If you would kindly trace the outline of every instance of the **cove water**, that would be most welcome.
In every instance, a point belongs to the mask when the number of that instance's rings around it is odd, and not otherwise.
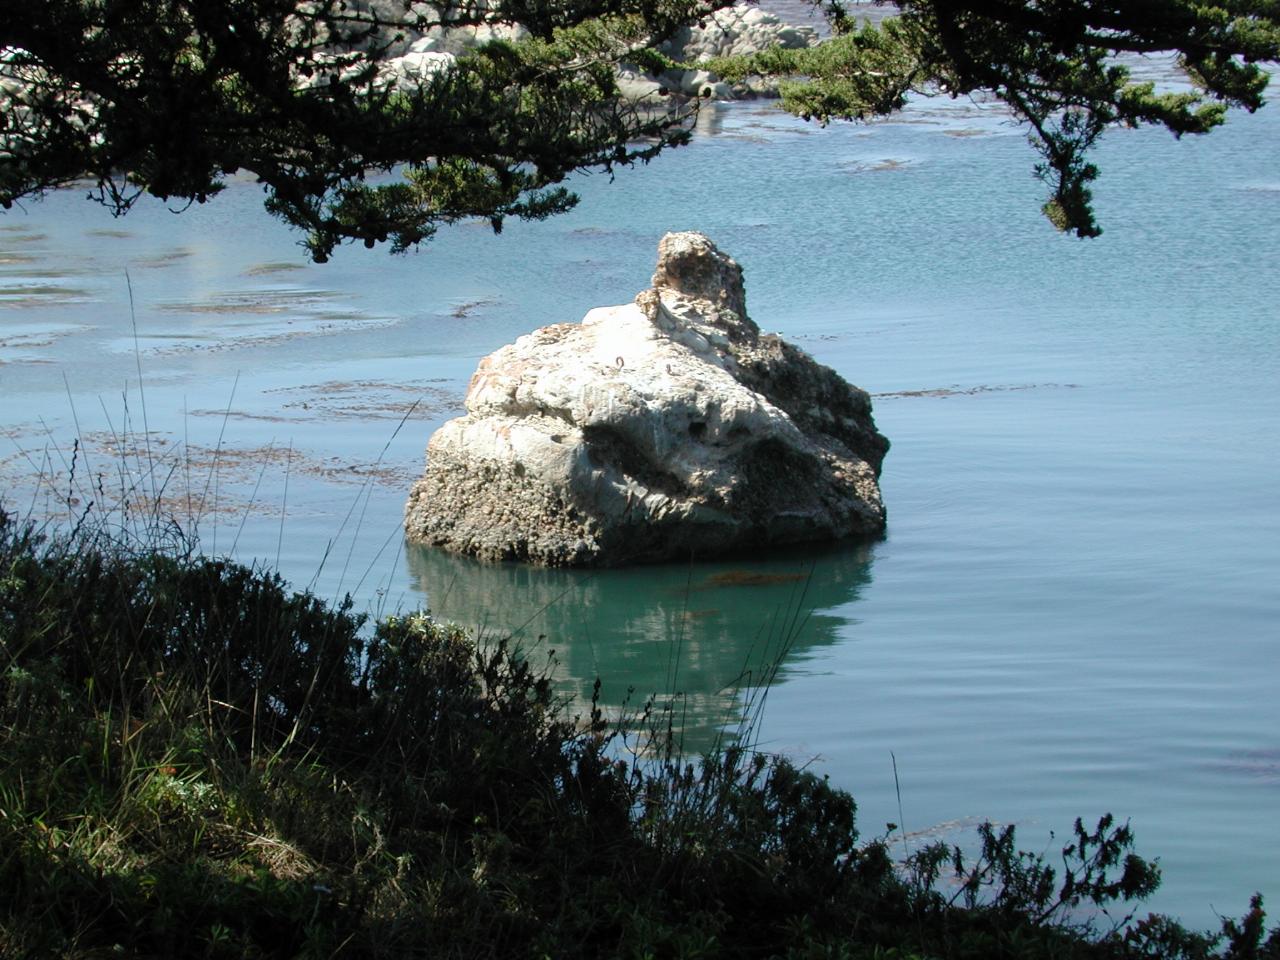
[[[577,178],[581,207],[546,224],[454,227],[407,257],[347,248],[326,266],[308,265],[294,235],[262,213],[259,187],[237,180],[211,204],[175,215],[155,202],[113,221],[72,188],[0,217],[0,467],[9,507],[69,516],[110,488],[198,516],[203,549],[279,567],[295,585],[379,611],[424,607],[494,635],[516,631],[535,658],[554,647],[566,690],[584,691],[598,672],[608,705],[673,691],[693,742],[765,699],[757,685],[781,656],[757,733],[762,747],[807,760],[857,797],[865,836],[901,819],[908,831],[961,842],[981,819],[1017,824],[1024,847],[1055,851],[1076,816],[1129,818],[1143,854],[1160,856],[1165,885],[1150,905],[1202,927],[1244,910],[1254,889],[1280,899],[1280,236],[1279,110],[1233,116],[1224,130],[1178,143],[1158,130],[1109,134],[1095,193],[1104,236],[1087,242],[1056,234],[1041,217],[1031,149],[995,106],[946,102],[921,104],[889,123],[818,129],[758,103],[708,109],[697,141],[640,169]],[[745,267],[750,314],[875,395],[876,422],[893,443],[882,475],[890,528],[881,543],[781,553],[749,562],[580,573],[486,566],[404,546],[399,515],[430,432],[459,409],[477,358],[533,328],[629,299],[646,285],[663,231],[701,229]]]

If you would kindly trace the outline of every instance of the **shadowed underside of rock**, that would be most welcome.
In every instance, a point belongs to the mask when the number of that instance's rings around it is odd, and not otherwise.
[[[512,559],[550,565],[611,565],[738,553],[771,545],[880,535],[886,522],[877,480],[888,441],[875,430],[868,395],[778,336],[765,334],[747,317],[741,268],[700,233],[674,233],[662,238],[653,286],[627,305],[592,309],[581,322],[542,327],[484,358],[470,381],[464,416],[446,423],[429,439],[426,474],[413,486],[406,509],[406,531],[410,539],[486,559]]]

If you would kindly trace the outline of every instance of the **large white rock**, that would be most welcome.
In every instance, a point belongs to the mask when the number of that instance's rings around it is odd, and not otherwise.
[[[798,48],[815,45],[819,38],[813,27],[789,25],[776,15],[747,2],[740,2],[710,14],[697,23],[679,28],[661,47],[662,51],[674,59],[684,62],[697,62],[720,56],[750,54],[771,46]]]
[[[406,531],[410,539],[483,558],[521,560],[550,565],[608,565],[690,557],[704,558],[785,543],[879,535],[886,524],[877,478],[889,442],[874,429],[869,396],[776,335],[763,335],[746,314],[741,268],[700,233],[673,233],[662,238],[653,286],[629,304],[594,309],[580,322],[543,327],[483,358],[469,385],[464,416],[446,423],[429,440],[425,475],[412,488],[406,509]]]
[[[529,30],[519,23],[497,22],[474,25],[447,25],[459,10],[425,3],[410,3],[406,11],[404,0],[353,0],[353,10],[365,16],[377,16],[384,24],[375,33],[387,59],[379,63],[378,82],[405,91],[451,68],[456,58],[492,40],[520,41],[530,36]],[[717,56],[753,53],[771,47],[798,48],[817,44],[819,37],[813,27],[790,25],[777,16],[743,0],[706,15],[700,22],[678,29],[658,50],[682,64],[695,64]],[[618,75],[619,94],[624,100],[653,107],[671,96],[720,100],[777,95],[777,81],[755,77],[735,85],[724,83],[716,75],[701,69],[676,69],[657,75],[648,74],[633,64],[621,64]],[[497,6],[487,0],[477,0],[464,6],[473,17]],[[300,86],[312,86],[324,81],[303,80]]]

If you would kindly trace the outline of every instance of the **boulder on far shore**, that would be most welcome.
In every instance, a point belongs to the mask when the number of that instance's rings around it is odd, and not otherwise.
[[[697,64],[717,56],[751,54],[771,47],[798,48],[815,45],[819,38],[813,27],[785,23],[780,17],[745,1],[711,12],[698,23],[680,28],[658,50],[682,64]],[[394,89],[411,90],[421,82],[452,67],[458,56],[492,40],[518,41],[529,37],[529,30],[519,23],[494,23],[475,25],[449,25],[438,23],[418,32],[388,25],[379,36],[388,57],[378,67],[379,80]],[[670,96],[725,100],[777,95],[777,81],[754,76],[732,86],[704,68],[678,68],[654,76],[634,64],[620,64],[617,77],[620,95],[626,100],[651,107],[665,103]],[[397,8],[395,0],[358,0],[355,7],[381,16],[390,25],[405,16],[403,6]]]
[[[446,422],[429,440],[426,471],[411,489],[404,522],[409,539],[481,558],[576,566],[612,565],[735,554],[779,544],[879,536],[886,523],[877,479],[889,442],[875,429],[868,395],[778,336],[764,333],[747,317],[741,267],[700,233],[670,233],[662,238],[653,286],[625,305],[592,309],[580,323],[559,323],[536,330],[484,358],[470,381],[465,416]]]

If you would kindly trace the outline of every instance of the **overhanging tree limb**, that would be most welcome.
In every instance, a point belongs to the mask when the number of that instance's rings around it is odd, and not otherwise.
[[[650,47],[678,24],[714,8],[701,0],[587,0],[580,2],[513,0],[459,6],[332,0],[56,0],[32,5],[0,4],[0,96],[0,205],[87,177],[105,204],[123,213],[139,192],[204,203],[237,168],[255,174],[268,189],[268,209],[306,232],[308,249],[321,261],[342,241],[384,242],[400,250],[430,236],[438,224],[478,215],[499,226],[505,216],[541,218],[573,204],[569,193],[551,189],[575,169],[637,163],[687,139],[689,108],[647,113],[620,100],[611,64],[637,48]],[[394,63],[391,54],[408,35],[443,24],[480,26],[520,22],[525,40],[496,40],[457,57]],[[405,170],[392,184],[367,178]]]
[[[1103,132],[1113,126],[1161,125],[1176,135],[1207,132],[1224,122],[1228,106],[1259,109],[1270,76],[1264,66],[1280,60],[1280,5],[1270,0],[1224,0],[1218,3],[1154,0],[900,0],[901,16],[855,29],[849,12],[830,0],[828,13],[840,31],[819,48],[717,62],[711,67],[734,77],[751,73],[803,75],[800,81],[782,87],[784,105],[801,116],[818,120],[863,119],[900,109],[908,91],[943,93],[955,97],[984,93],[997,95],[1027,127],[1042,161],[1034,168],[1053,190],[1044,211],[1057,228],[1087,237],[1099,234],[1088,187],[1099,171],[1087,158]],[[1158,93],[1151,83],[1134,83],[1123,57],[1150,54],[1173,55],[1191,90]]]
[[[399,251],[430,237],[440,225],[464,218],[544,217],[571,207],[574,197],[557,186],[573,171],[643,162],[686,139],[693,107],[641,108],[621,100],[615,73],[620,62],[670,66],[656,46],[675,31],[726,4],[723,0],[222,0],[0,0],[0,205],[88,177],[103,203],[122,213],[141,192],[191,202],[207,201],[234,170],[247,170],[266,186],[268,209],[305,232],[312,257],[325,260],[341,242],[388,243]],[[1206,132],[1222,122],[1228,106],[1258,109],[1269,77],[1263,65],[1280,60],[1280,28],[1275,0],[901,0],[900,15],[860,29],[838,0],[827,1],[835,35],[817,47],[702,63],[731,81],[753,72],[782,78],[783,105],[814,120],[863,119],[900,110],[910,92],[999,96],[1026,125],[1042,158],[1035,170],[1052,188],[1046,212],[1057,226],[1086,237],[1098,233],[1087,186],[1098,174],[1087,158],[1103,131],[1114,126],[1162,125],[1176,135]],[[1159,52],[1175,56],[1191,89],[1166,93],[1133,81],[1121,57]],[[407,52],[411,37],[468,29],[480,42],[464,54]]]

